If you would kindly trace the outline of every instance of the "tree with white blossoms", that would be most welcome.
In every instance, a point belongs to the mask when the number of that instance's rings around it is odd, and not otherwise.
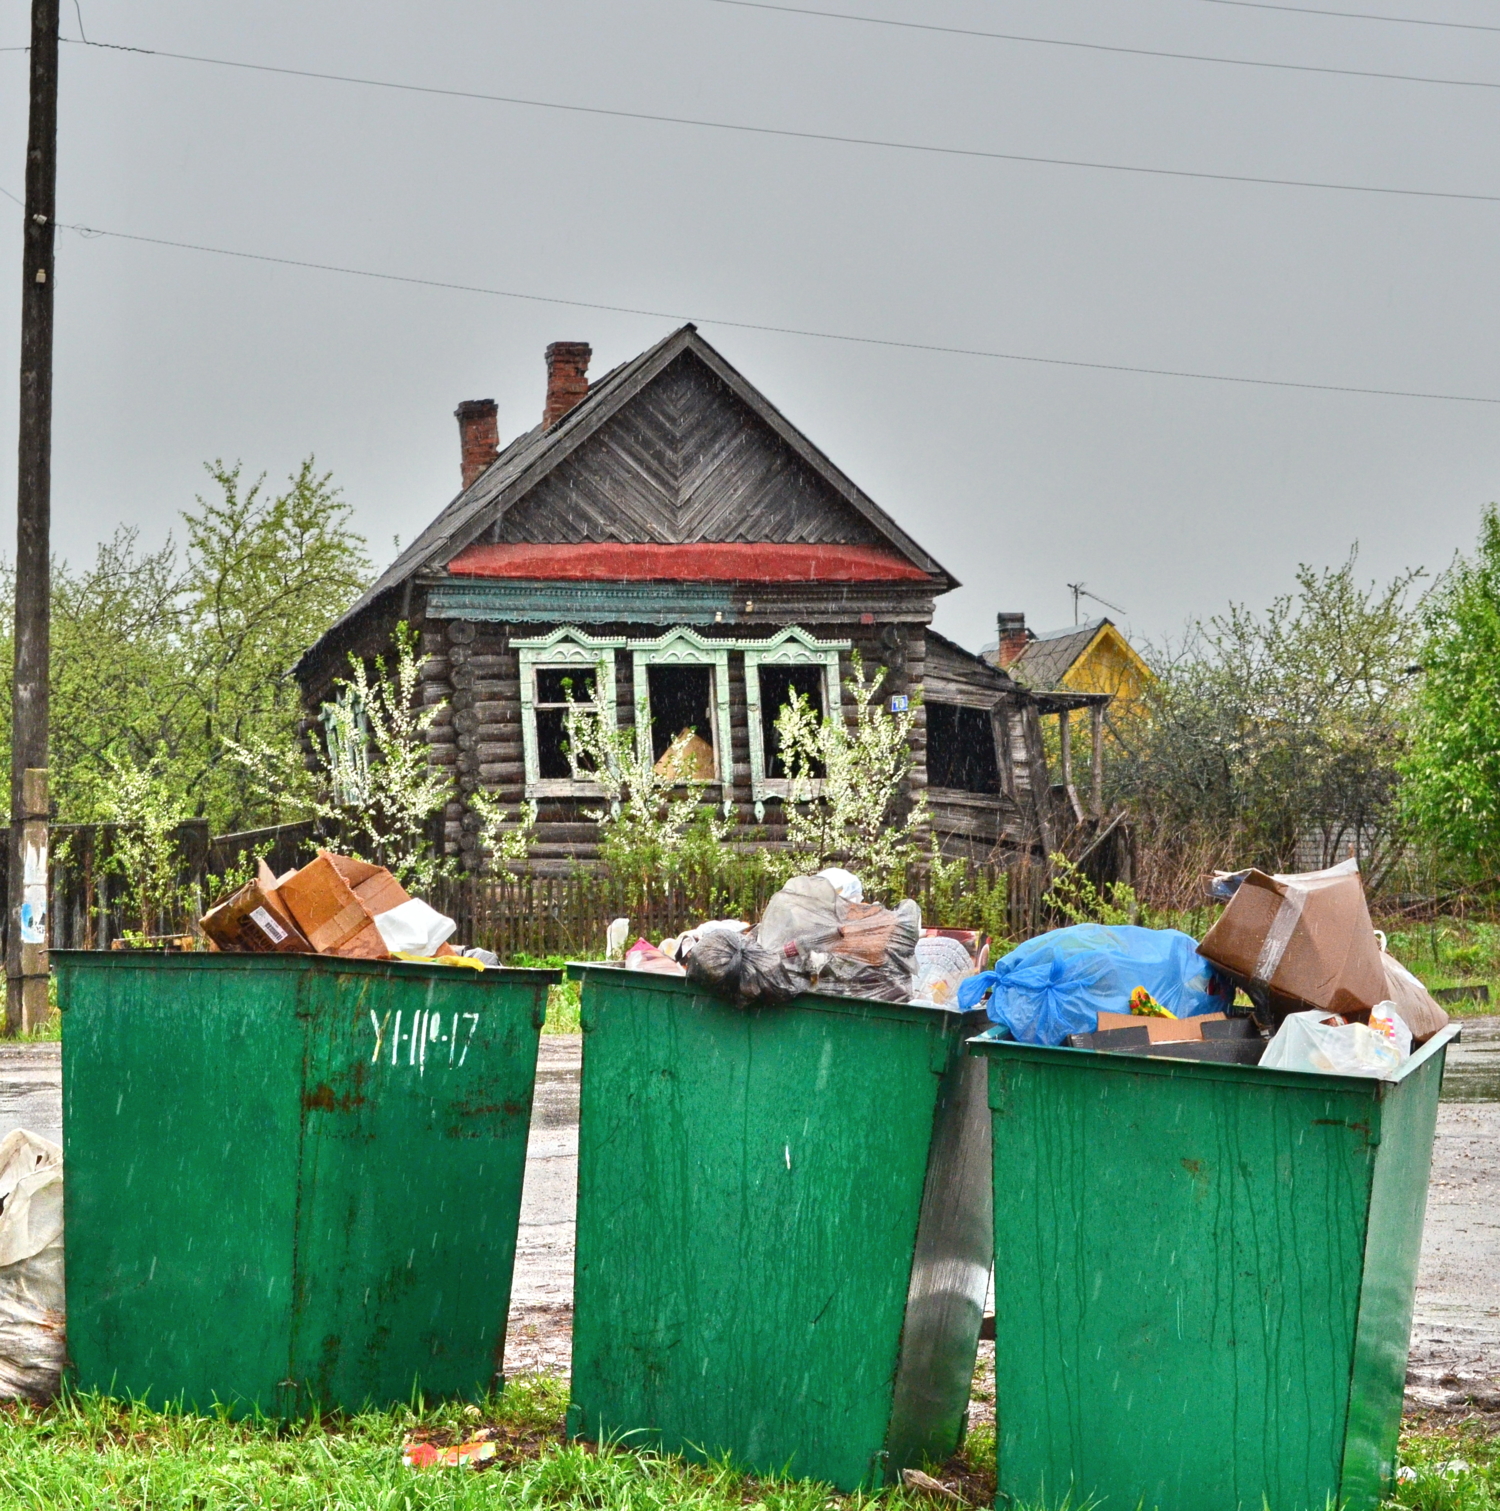
[[[571,701],[565,719],[566,751],[574,781],[597,785],[605,806],[585,812],[600,827],[600,855],[611,875],[642,883],[664,878],[698,863],[711,869],[723,860],[722,846],[732,821],[704,801],[709,783],[691,775],[690,732],[677,736],[661,759],[654,759],[650,745],[637,739],[637,730],[617,729],[598,692],[605,679],[596,675],[588,703]],[[647,709],[637,708],[637,719],[649,718]]]
[[[351,677],[335,680],[335,697],[323,709],[324,737],[317,774],[307,773],[296,750],[262,743],[249,747],[225,741],[232,755],[249,770],[262,790],[288,796],[335,828],[342,851],[387,867],[407,887],[422,889],[451,870],[451,862],[436,853],[432,840],[432,821],[450,799],[452,781],[446,771],[430,764],[427,733],[444,704],[418,705],[419,662],[415,632],[404,621],[396,626],[394,670],[379,656],[372,672],[351,654]]]
[[[911,740],[915,706],[889,713],[878,700],[886,669],[867,676],[860,656],[852,655],[853,672],[845,685],[853,704],[853,724],[841,715],[826,720],[800,695],[782,709],[777,721],[782,759],[790,779],[785,806],[788,851],[766,859],[779,873],[814,872],[830,865],[844,866],[860,876],[868,892],[879,892],[900,881],[907,868],[923,853],[928,814],[925,792],[907,800],[906,785],[912,765]]]

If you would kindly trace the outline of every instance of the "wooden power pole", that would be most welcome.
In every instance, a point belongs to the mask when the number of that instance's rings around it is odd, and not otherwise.
[[[14,658],[11,746],[11,812],[6,935],[6,1031],[11,1035],[41,1022],[48,1010],[48,735],[50,644],[50,497],[59,0],[33,0],[30,57],[30,111],[25,178],[18,467]]]

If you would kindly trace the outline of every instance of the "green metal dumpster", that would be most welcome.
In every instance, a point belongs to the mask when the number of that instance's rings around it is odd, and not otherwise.
[[[807,994],[786,1005],[739,1008],[686,981],[603,964],[571,968],[582,981],[583,1045],[570,1435],[623,1439],[700,1457],[726,1456],[743,1467],[828,1481],[845,1490],[887,1482],[901,1467],[949,1457],[962,1439],[990,1263],[989,1154],[983,1071],[963,1049],[982,1017],[939,1008]]]
[[[1029,1046],[983,1037],[971,1047],[988,1061],[993,1130],[996,1254],[997,1506],[1097,1505],[1101,1511],[1371,1511],[1392,1487],[1414,1290],[1445,1048],[1458,1031],[1450,1026],[1414,1054],[1391,1081]]]
[[[408,1400],[415,1389],[432,1396],[476,1396],[492,1386],[502,1361],[540,1027],[553,971],[471,969],[317,956],[54,951],[62,1013],[68,1340],[72,1379],[80,1387],[165,1402],[285,1415]]]

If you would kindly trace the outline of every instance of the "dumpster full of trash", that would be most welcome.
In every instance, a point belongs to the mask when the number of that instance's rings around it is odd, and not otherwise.
[[[1170,1057],[1171,1044],[1148,1044],[1125,1054],[1020,1043],[993,1029],[970,1046],[989,1067],[997,1251],[1006,1256],[996,1284],[997,1504],[1113,1503],[1201,1511],[1241,1506],[1372,1511],[1392,1489],[1418,1258],[1445,1049],[1458,1030],[1445,1027],[1408,1054],[1388,1003],[1360,1024],[1315,1009],[1287,1017],[1268,1045],[1257,1036],[1249,1062]]]

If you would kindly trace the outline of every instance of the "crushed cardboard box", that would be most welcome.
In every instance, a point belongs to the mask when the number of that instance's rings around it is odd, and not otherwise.
[[[1350,861],[1325,871],[1273,876],[1253,869],[1220,880],[1234,887],[1225,910],[1198,947],[1199,953],[1246,991],[1261,1013],[1268,1011],[1277,1022],[1292,1012],[1315,1008],[1358,1020],[1389,995],[1386,976],[1356,862]]]
[[[256,877],[204,915],[199,925],[213,946],[220,950],[257,953],[321,953],[360,959],[389,959],[391,954],[374,920],[412,898],[386,868],[321,849],[310,863],[278,878],[259,860]],[[446,943],[437,950],[439,957],[457,954]]]

